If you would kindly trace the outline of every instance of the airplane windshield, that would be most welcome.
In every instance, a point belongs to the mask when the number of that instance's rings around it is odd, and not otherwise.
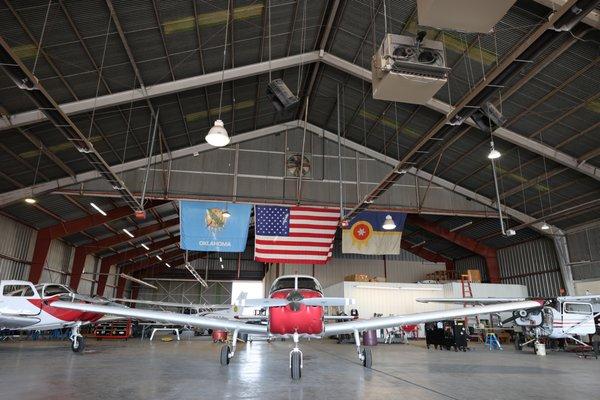
[[[51,297],[56,295],[67,294],[71,293],[71,290],[66,287],[62,285],[52,284],[54,285],[46,285],[43,289],[42,296],[45,297]],[[39,293],[41,290],[41,288],[37,288]]]
[[[319,283],[315,280],[311,278],[305,277],[298,277],[298,289],[307,289],[322,292],[322,289]],[[281,278],[274,282],[271,288],[271,292],[272,292],[284,289],[294,289],[295,285],[295,279],[293,276],[288,278]]]

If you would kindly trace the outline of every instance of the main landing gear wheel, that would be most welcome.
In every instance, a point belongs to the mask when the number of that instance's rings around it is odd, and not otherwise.
[[[220,362],[222,366],[225,366],[229,364],[230,358],[229,359],[230,348],[228,345],[224,345],[221,347],[220,356]]]
[[[76,353],[80,353],[84,351],[85,345],[85,341],[83,336],[75,336],[71,343],[71,347],[72,351]]]
[[[291,355],[290,361],[291,365],[290,364],[291,376],[292,380],[299,380],[301,377],[301,353],[297,351],[293,351]]]
[[[517,333],[515,336],[514,341],[515,350],[520,351],[522,350],[522,344],[523,342],[521,334]]]
[[[372,353],[370,348],[366,348],[362,350],[363,360],[363,366],[366,368],[370,369],[372,366]]]

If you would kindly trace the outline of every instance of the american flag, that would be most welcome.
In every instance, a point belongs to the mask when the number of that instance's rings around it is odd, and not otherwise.
[[[257,206],[255,208],[255,260],[262,262],[302,264],[325,264],[331,257],[334,237],[339,221],[339,209],[331,208],[292,206]]]

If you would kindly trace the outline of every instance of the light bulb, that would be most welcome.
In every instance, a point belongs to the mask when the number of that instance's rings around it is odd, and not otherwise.
[[[226,130],[224,127],[224,124],[222,120],[218,119],[215,122],[213,127],[209,131],[205,138],[207,142],[211,145],[215,147],[223,147],[230,143],[230,139]]]

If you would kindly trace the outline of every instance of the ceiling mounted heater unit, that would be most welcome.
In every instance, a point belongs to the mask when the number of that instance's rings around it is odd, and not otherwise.
[[[430,26],[438,29],[470,32],[487,33],[491,31],[494,27],[504,16],[517,0],[417,0],[418,24],[422,26]]]
[[[444,48],[442,42],[424,39],[426,32],[420,32],[416,38],[402,35],[387,34],[372,61],[372,75],[373,97],[375,99],[417,104],[424,104],[434,96],[437,91],[445,85],[450,69],[446,67]]]
[[[288,111],[292,109],[297,105],[299,101],[298,97],[293,94],[282,79],[274,79],[267,85],[267,89],[266,94],[269,99],[278,113],[283,113]]]

